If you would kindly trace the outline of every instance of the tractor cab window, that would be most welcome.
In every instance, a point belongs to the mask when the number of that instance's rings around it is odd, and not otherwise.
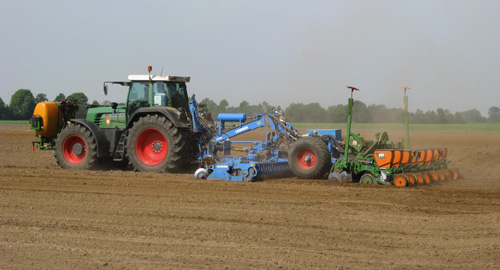
[[[164,82],[155,82],[153,85],[153,106],[162,106],[164,107],[168,105],[168,99],[167,84]]]
[[[186,88],[186,84],[183,82],[169,82],[168,85],[169,91],[171,95],[171,101],[172,105],[171,106],[175,108],[183,108],[188,109],[189,100],[187,94]]]
[[[149,107],[149,82],[133,82],[130,88],[129,94],[127,102],[127,106],[129,109],[129,114],[130,114],[139,108],[144,107]]]

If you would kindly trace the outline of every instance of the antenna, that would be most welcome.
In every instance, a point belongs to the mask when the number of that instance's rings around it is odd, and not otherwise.
[[[161,70],[160,76],[161,75],[163,74],[164,65]]]

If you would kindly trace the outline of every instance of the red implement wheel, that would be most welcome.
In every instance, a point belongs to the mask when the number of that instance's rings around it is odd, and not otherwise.
[[[147,115],[138,119],[133,125],[129,132],[127,140],[127,155],[129,162],[136,171],[163,172],[176,172],[181,170],[189,159],[188,154],[188,146],[184,137],[184,133],[179,131],[174,125],[163,116],[153,115]]]
[[[64,127],[58,135],[55,145],[55,156],[59,165],[63,168],[80,169],[89,169],[95,166],[98,162],[97,155],[97,146],[95,137],[90,130],[79,124],[71,123]]]
[[[312,150],[308,149],[304,149],[300,150],[296,157],[296,162],[298,166],[302,169],[307,170],[313,168],[316,163],[316,159],[317,159],[316,155]]]
[[[288,159],[288,163],[291,170],[298,178],[312,179],[321,178],[327,173],[331,166],[331,160],[330,153],[327,146],[320,138],[312,137],[304,137],[293,144],[290,148]]]
[[[408,186],[409,182],[407,176],[403,174],[397,174],[396,176],[395,174],[393,181],[394,185],[399,187]]]

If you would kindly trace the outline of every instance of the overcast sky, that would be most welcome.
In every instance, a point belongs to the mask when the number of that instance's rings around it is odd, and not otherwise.
[[[30,89],[34,95],[45,92],[51,101],[59,93],[84,92],[92,100],[125,101],[126,89],[113,87],[107,97],[103,94],[102,83],[107,80],[127,80],[128,74],[147,74],[147,65],[153,65],[153,74],[175,75],[192,76],[188,91],[200,100],[207,97],[217,102],[225,98],[232,107],[245,100],[254,105],[263,101],[284,107],[292,103],[318,102],[323,106],[346,104],[349,93],[345,86],[352,85],[362,89],[354,98],[368,104],[383,104],[389,107],[402,107],[403,86],[409,86],[410,111],[443,108],[455,112],[478,108],[485,117],[490,106],[500,106],[500,1],[455,0],[383,1],[372,0],[358,1],[280,1],[276,0],[248,1],[53,1],[0,0],[0,96],[7,104],[14,91],[23,88]]]

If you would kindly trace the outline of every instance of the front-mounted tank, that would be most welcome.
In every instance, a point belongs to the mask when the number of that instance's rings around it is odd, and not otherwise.
[[[35,131],[36,136],[40,138],[39,141],[33,141],[33,149],[36,143],[39,145],[40,149],[49,150],[54,149],[55,141],[58,134],[67,123],[69,121],[74,118],[78,109],[77,100],[63,100],[59,102],[41,102],[37,104],[30,120],[31,129]]]
[[[36,134],[47,137],[56,137],[58,130],[58,126],[60,121],[59,119],[58,106],[56,102],[41,102],[36,105],[31,121],[32,129],[34,129]]]

